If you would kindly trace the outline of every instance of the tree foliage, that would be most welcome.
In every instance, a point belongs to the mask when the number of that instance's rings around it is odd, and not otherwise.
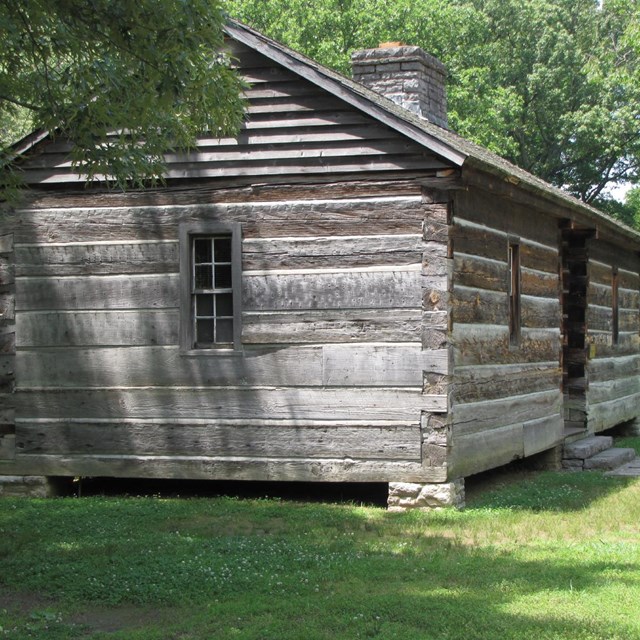
[[[225,0],[231,14],[325,64],[349,74],[349,54],[355,49],[373,47],[385,40],[399,40],[419,46],[442,59],[449,69],[449,120],[451,128],[556,185],[565,188],[586,202],[595,202],[608,186],[627,181],[637,181],[640,162],[640,3],[632,0],[483,0]]]
[[[70,139],[74,144],[71,160],[89,176],[110,175],[120,186],[132,181],[139,185],[162,174],[162,153],[169,148],[187,148],[193,145],[197,134],[206,131],[228,134],[238,129],[242,118],[241,83],[219,52],[223,39],[224,15],[218,0],[91,0],[0,0],[0,33],[4,34],[0,56],[0,171],[7,178],[12,144],[26,112],[30,124]]]

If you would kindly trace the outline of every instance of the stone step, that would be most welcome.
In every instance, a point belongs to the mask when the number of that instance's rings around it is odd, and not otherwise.
[[[592,436],[564,445],[563,459],[574,459],[585,460],[611,447],[613,443],[613,438],[609,436]]]
[[[598,453],[585,460],[583,468],[586,470],[592,470],[596,469],[603,470],[613,470],[635,459],[636,453],[634,449],[630,448],[611,448]]]
[[[611,476],[640,477],[640,457],[636,457],[634,460],[614,469],[614,470],[609,471],[604,475]]]

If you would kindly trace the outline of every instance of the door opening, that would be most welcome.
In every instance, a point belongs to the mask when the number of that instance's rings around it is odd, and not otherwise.
[[[564,399],[564,415],[565,437],[583,432],[587,427],[586,391],[588,382],[586,372],[588,353],[586,338],[587,334],[586,320],[588,277],[588,239],[594,235],[594,230],[572,228],[565,225],[561,232],[561,262],[562,348],[562,388]]]

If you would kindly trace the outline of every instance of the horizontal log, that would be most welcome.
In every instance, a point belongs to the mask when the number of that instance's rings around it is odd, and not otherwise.
[[[50,423],[26,424],[19,423],[16,429],[16,450],[21,454],[105,455],[215,456],[269,458],[348,458],[368,460],[406,460],[421,461],[421,439],[419,427],[376,427],[341,425],[322,427],[253,426],[227,426],[211,424],[197,425],[115,423],[109,424]]]
[[[611,285],[602,285],[590,284],[588,291],[588,301],[590,305],[602,306],[611,308],[613,299],[612,290]],[[629,309],[637,314],[640,298],[639,294],[635,290],[623,289],[618,289],[618,307],[621,309]]]
[[[591,260],[607,265],[614,265],[629,272],[636,273],[640,272],[640,258],[635,250],[632,251],[600,239],[598,240],[592,240],[589,244],[589,255]]]
[[[557,253],[558,239],[558,222],[556,218],[546,215],[529,207],[479,189],[475,189],[456,192],[455,209],[455,219],[463,219],[476,224],[496,229],[518,237],[522,240],[532,241]],[[548,270],[539,266],[543,270]]]
[[[554,361],[559,362],[561,345],[559,329],[522,329],[520,345],[516,347],[510,346],[508,326],[466,325],[460,324],[454,326],[452,337],[455,366],[494,364],[506,364],[544,362]]]
[[[17,285],[16,300],[16,311],[53,310],[133,309],[178,307],[179,297],[179,276],[175,274],[147,274],[136,276],[93,276],[20,278]]]
[[[618,266],[615,255],[612,255],[609,264],[604,264],[590,259],[589,266],[589,278],[591,283],[611,286],[613,272],[613,268]],[[618,281],[619,287],[634,290],[640,289],[640,275],[637,271],[633,272],[618,268]]]
[[[446,353],[421,351],[420,345],[392,345],[331,345],[302,347],[246,349],[241,355],[189,357],[182,356],[177,347],[136,347],[104,349],[20,350],[15,363],[6,363],[7,371],[12,373],[14,366],[23,388],[48,386],[65,387],[147,387],[177,386],[192,387],[222,385],[248,386],[274,384],[281,386],[323,386],[420,387],[424,370],[437,373],[446,370]]]
[[[640,377],[633,375],[634,376],[599,382],[591,382],[587,392],[587,399],[589,404],[595,405],[599,403],[617,399],[621,399],[630,396],[637,396],[640,392]]]
[[[523,425],[522,422],[459,437],[453,440],[451,451],[448,460],[448,465],[450,477],[463,477],[501,466],[520,458],[524,457]]]
[[[612,315],[610,310],[599,308],[590,307],[588,318],[588,326],[590,330],[611,331],[611,327]],[[631,332],[638,333],[640,330],[640,317],[637,309],[624,309],[620,308],[618,314],[618,327],[620,332]]]
[[[524,456],[527,457],[559,445],[564,442],[564,421],[560,415],[554,415],[523,423],[523,442]]]
[[[623,378],[631,376],[640,375],[640,354],[627,356],[607,358],[597,358],[589,361],[587,370],[590,383],[600,382],[608,380]]]
[[[154,206],[90,207],[79,209],[34,209],[21,211],[15,223],[16,242],[34,244],[54,242],[77,242],[151,240],[177,240],[179,223],[206,220],[212,222],[241,222],[244,238],[266,238],[290,236],[361,236],[364,230],[371,235],[400,234],[419,234],[429,205],[423,204],[420,195],[362,198],[343,197],[336,200],[284,201],[242,202],[172,206]]]
[[[100,244],[46,245],[17,245],[16,250],[16,275],[21,276],[55,276],[165,273],[177,273],[179,268],[178,241],[167,242]]]
[[[587,423],[589,431],[596,432],[601,431],[615,426],[623,422],[629,421],[640,417],[640,394],[624,397],[589,405],[588,410]]]
[[[347,309],[345,310],[315,310],[265,313],[257,312],[243,314],[242,340],[244,344],[302,344],[332,342],[342,343],[349,342],[400,342],[413,341],[422,334],[422,311],[418,309],[401,309],[357,310]]]
[[[454,283],[461,286],[486,290],[507,292],[509,273],[506,261],[493,260],[464,254],[457,254],[454,261]],[[557,275],[522,267],[521,276],[521,294],[546,298],[557,298],[559,291],[559,280]]]
[[[544,391],[560,389],[562,374],[558,362],[548,363],[518,364],[512,365],[490,365],[471,367],[456,367],[453,385],[452,383],[451,401],[454,406],[465,403],[502,398]]]
[[[262,311],[287,309],[346,308],[407,308],[421,306],[422,283],[419,264],[412,269],[411,265],[395,269],[372,271],[365,270],[282,272],[244,272],[243,277],[243,308],[248,311]],[[86,276],[21,278],[17,287],[16,308],[21,311],[53,310],[144,309],[178,307],[179,279],[176,274],[149,274],[136,276]]]
[[[492,228],[475,225],[468,225],[454,224],[451,229],[450,234],[454,252],[471,256],[476,256],[490,260],[499,261],[505,261],[508,254],[508,240],[507,235]],[[455,222],[460,221],[456,216]]]
[[[62,210],[66,208],[75,208],[80,215],[84,215],[89,211],[122,207],[126,210],[133,208],[174,207],[193,206],[193,203],[204,203],[230,205],[249,205],[256,204],[261,207],[270,202],[283,204],[336,201],[354,202],[360,199],[388,200],[399,197],[402,202],[412,198],[417,202],[422,202],[421,189],[412,176],[404,176],[374,181],[352,178],[317,183],[292,180],[284,184],[266,182],[252,185],[230,184],[222,185],[216,182],[200,182],[187,185],[166,184],[155,188],[121,191],[99,188],[68,192],[32,190],[24,194],[24,204],[19,213],[18,220],[29,210]],[[94,223],[100,220],[95,214],[90,217]]]
[[[89,421],[94,418],[120,419],[137,417],[171,419],[179,418],[234,419],[269,419],[358,420],[364,422],[371,420],[419,420],[420,411],[446,412],[446,396],[423,396],[420,389],[405,388],[391,389],[357,388],[341,389],[253,387],[205,387],[201,388],[165,387],[163,388],[57,389],[27,390],[21,387],[15,394],[19,418],[80,418]]]
[[[417,234],[407,235],[397,235],[350,237],[276,238],[244,240],[243,245],[243,269],[306,268],[347,268],[360,266],[417,264],[421,261],[425,247],[421,237]]]
[[[506,292],[500,292],[455,286],[452,298],[452,317],[454,323],[464,323],[493,325],[508,324],[509,312],[509,301]],[[560,327],[560,305],[558,299],[542,298],[522,295],[521,300],[521,321],[523,327],[530,328]]]
[[[297,310],[307,309],[374,308],[416,308],[421,306],[422,290],[422,279],[419,265],[412,269],[410,265],[404,268],[375,271],[361,271],[357,270],[329,272],[277,273],[264,272],[264,275],[254,275],[250,272],[243,274],[243,308],[248,311]]]
[[[591,359],[596,358],[609,358],[613,356],[620,357],[637,354],[640,350],[640,337],[637,332],[619,333],[618,344],[612,345],[612,336],[610,331],[603,332],[589,329],[589,354]]]
[[[492,400],[481,401],[455,405],[453,412],[452,437],[454,443],[459,437],[499,428],[505,426],[551,416],[562,416],[563,398],[560,388],[551,390]]]
[[[100,310],[65,312],[19,312],[16,322],[17,344],[18,348],[81,346],[129,346],[178,345],[179,336],[179,313],[177,309],[143,310]]]
[[[280,458],[270,459],[205,457],[105,456],[18,455],[13,463],[0,461],[0,474],[66,476],[143,478],[170,478],[174,479],[333,482],[444,482],[447,478],[447,470],[443,467],[429,467],[416,462],[394,461],[369,461],[345,459],[321,459],[305,460]]]

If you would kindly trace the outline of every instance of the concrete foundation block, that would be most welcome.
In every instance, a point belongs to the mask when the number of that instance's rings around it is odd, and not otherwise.
[[[45,498],[57,495],[57,491],[54,483],[50,478],[43,476],[0,476],[0,497],[26,497]]]
[[[464,479],[460,478],[451,482],[437,483],[389,483],[388,506],[389,511],[398,512],[414,509],[428,510],[446,508],[463,508],[465,503]]]

